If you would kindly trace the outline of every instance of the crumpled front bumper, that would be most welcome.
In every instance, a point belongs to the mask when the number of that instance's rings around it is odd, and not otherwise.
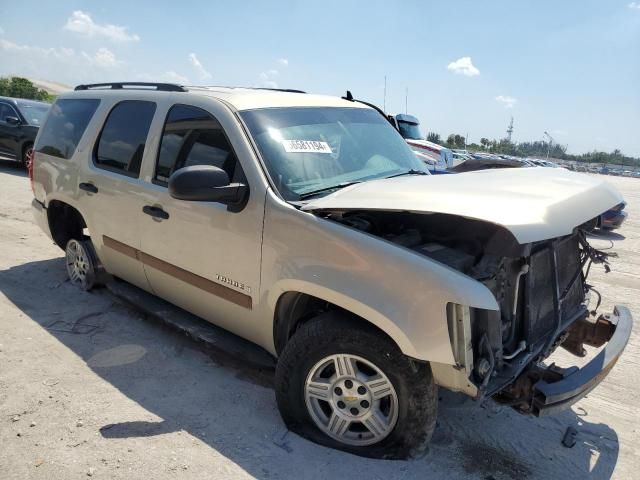
[[[565,369],[561,379],[551,382],[540,380],[533,385],[533,392],[532,413],[537,416],[546,416],[568,408],[587,394],[602,381],[617,362],[625,348],[631,334],[633,322],[632,316],[628,308],[623,306],[616,306],[612,315],[608,316],[607,320],[613,325],[613,333],[604,348],[587,364],[581,368],[575,367]]]

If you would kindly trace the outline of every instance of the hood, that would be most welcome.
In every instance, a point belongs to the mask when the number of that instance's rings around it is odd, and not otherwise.
[[[404,139],[409,145],[427,150],[438,153],[444,150],[445,151],[449,150],[449,149],[438,144],[424,140],[414,139]]]
[[[517,160],[503,159],[468,159],[451,168],[451,171],[458,173],[495,168],[518,168],[523,167],[523,163]]]
[[[301,208],[306,211],[333,210],[341,211],[355,210],[407,211],[417,213],[443,213],[485,221],[499,225],[509,230],[519,243],[523,244],[571,234],[574,228],[596,217],[624,200],[616,189],[600,178],[559,169],[541,168],[509,169],[477,171],[453,175],[421,176],[406,176],[365,182],[348,187],[327,196],[310,201]]]

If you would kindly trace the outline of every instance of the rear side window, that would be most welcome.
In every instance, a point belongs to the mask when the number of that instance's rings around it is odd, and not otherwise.
[[[227,173],[230,179],[233,179],[237,163],[235,155],[218,121],[208,113],[200,108],[183,105],[176,105],[169,110],[163,132],[154,179],[154,183],[166,185],[171,174],[181,168],[196,165],[209,165],[224,169]]]
[[[60,99],[51,107],[44,126],[39,134],[35,150],[38,152],[66,159],[72,158],[77,146],[100,102],[98,99]]]
[[[100,136],[95,153],[95,162],[96,166],[130,176],[137,177],[139,173],[147,137],[156,107],[155,103],[144,101],[124,101],[117,104],[110,112]]]

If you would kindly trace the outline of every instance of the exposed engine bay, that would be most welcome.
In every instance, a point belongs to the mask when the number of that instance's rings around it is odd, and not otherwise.
[[[470,316],[473,357],[473,367],[469,379],[478,387],[479,397],[493,396],[522,410],[532,409],[532,379],[526,388],[522,386],[524,377],[538,379],[553,374],[553,370],[540,369],[537,365],[561,345],[575,355],[584,356],[583,344],[598,346],[607,341],[611,332],[592,318],[600,303],[599,296],[586,281],[592,263],[603,263],[607,269],[607,254],[590,246],[585,235],[595,225],[596,219],[575,229],[573,235],[524,245],[519,244],[509,231],[495,224],[444,214],[419,214],[407,212],[353,211],[324,213],[325,217],[412,250],[480,281],[493,293],[500,307],[500,312],[471,309]],[[586,298],[590,290],[596,293],[598,300],[593,312],[588,312]]]

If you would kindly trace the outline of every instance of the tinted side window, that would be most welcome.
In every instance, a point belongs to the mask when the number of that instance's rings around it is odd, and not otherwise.
[[[0,122],[6,123],[6,117],[8,116],[12,116],[17,117],[17,116],[16,112],[12,109],[12,107],[6,104],[2,103],[0,103]]]
[[[95,161],[96,166],[115,171],[131,176],[138,176],[140,168],[146,140],[156,107],[155,103],[144,101],[122,101],[111,110],[101,133],[96,150]]]
[[[154,179],[155,183],[166,185],[171,174],[175,171],[187,166],[200,165],[210,165],[225,169],[230,179],[234,178],[236,163],[236,158],[222,128],[216,119],[204,110],[194,107],[183,105],[177,105],[171,108],[167,117],[163,132]]]
[[[77,146],[100,102],[98,99],[60,99],[51,107],[45,123],[39,135],[35,151],[67,159],[72,157]]]

